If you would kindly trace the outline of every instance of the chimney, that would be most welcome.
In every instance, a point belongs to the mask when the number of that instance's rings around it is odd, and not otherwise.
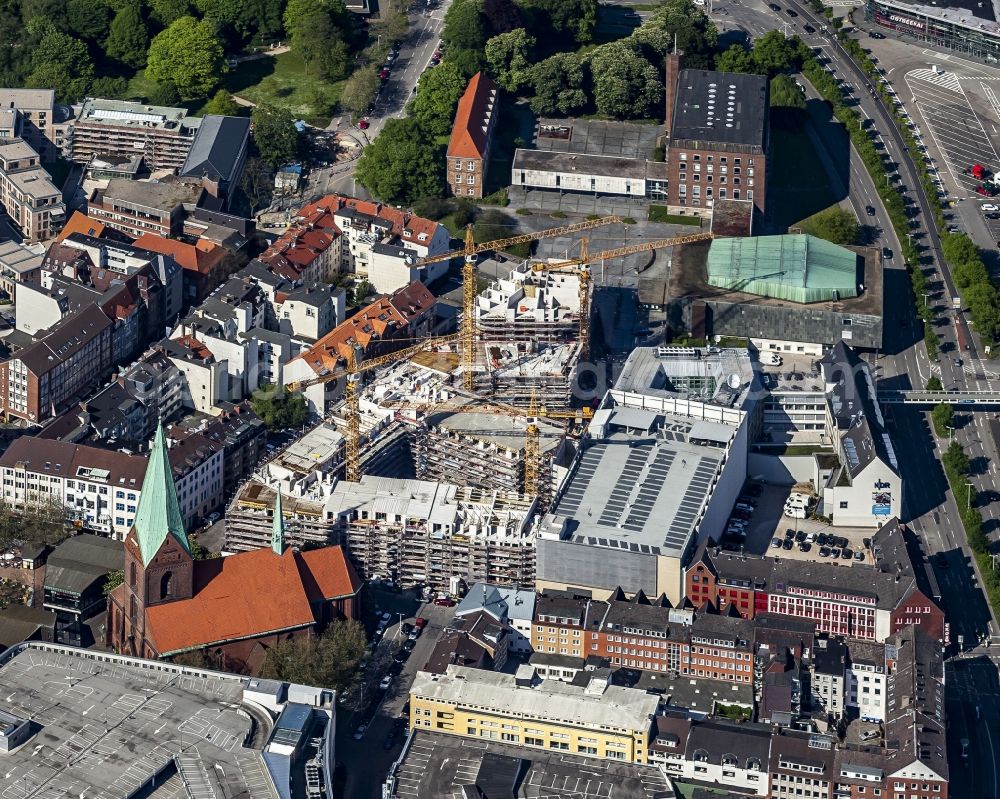
[[[671,134],[672,124],[679,72],[682,68],[683,53],[679,51],[675,50],[666,56],[665,69],[665,132],[668,138]]]

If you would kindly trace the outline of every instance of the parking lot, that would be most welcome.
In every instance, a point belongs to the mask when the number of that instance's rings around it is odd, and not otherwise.
[[[752,484],[760,489],[745,489],[744,496],[756,490],[760,492],[759,496],[748,498],[757,503],[752,513],[738,514],[746,517],[745,540],[723,535],[722,543],[724,549],[744,552],[794,560],[835,562],[845,566],[869,561],[870,555],[864,542],[874,531],[867,528],[836,527],[821,519],[797,519],[783,514],[784,505],[792,491],[792,487]],[[846,539],[846,548],[850,553],[849,557],[844,557],[843,539]],[[828,543],[826,536],[843,540]],[[773,545],[776,538],[780,545]]]
[[[983,80],[963,80],[953,71],[922,68],[906,72],[905,79],[913,98],[913,104],[921,116],[919,133],[930,138],[943,159],[958,196],[976,196],[975,189],[981,182],[968,171],[975,164],[983,164],[994,170],[1000,161],[984,125],[984,121],[973,107],[966,93],[966,85],[979,96],[995,101],[994,87]]]

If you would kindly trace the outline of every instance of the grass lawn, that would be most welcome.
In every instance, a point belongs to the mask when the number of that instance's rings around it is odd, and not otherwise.
[[[270,104],[290,110],[294,115],[314,123],[327,123],[339,101],[345,81],[329,82],[307,74],[303,60],[298,54],[290,51],[281,54],[243,63],[224,77],[223,85],[229,92],[256,104]]]
[[[127,95],[128,99],[141,100],[146,100],[154,88],[156,84],[145,77],[145,70],[141,70],[130,80]]]
[[[670,214],[665,206],[653,205],[649,205],[648,216],[649,221],[681,225],[700,226],[702,221],[700,217],[696,216],[688,216],[677,214]]]
[[[773,159],[773,169],[768,188],[769,203],[768,212],[777,225],[788,226],[827,208],[837,201],[824,167],[806,131],[776,125],[772,129],[772,152],[779,153],[780,157]]]

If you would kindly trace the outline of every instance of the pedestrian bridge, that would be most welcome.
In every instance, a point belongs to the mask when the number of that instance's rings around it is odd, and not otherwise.
[[[980,409],[991,409],[1000,408],[1000,391],[946,391],[910,390],[879,390],[877,394],[879,403],[883,405],[914,405],[928,407],[933,407],[941,403],[946,403]]]

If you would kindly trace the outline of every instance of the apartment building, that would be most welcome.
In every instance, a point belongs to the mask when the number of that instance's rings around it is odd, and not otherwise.
[[[283,377],[285,386],[332,374],[343,368],[352,352],[359,361],[388,353],[430,334],[436,327],[436,299],[422,283],[412,283],[388,296],[376,300],[362,309],[321,338],[285,366]],[[343,381],[330,381],[305,387],[303,392],[311,411],[323,415],[328,411],[339,397]]]
[[[766,210],[767,161],[770,147],[768,83],[766,77],[683,68],[681,54],[675,53],[667,55],[666,73],[667,206],[682,213],[702,213],[710,211],[716,200],[750,200],[762,215]]]
[[[223,501],[224,473],[224,445],[200,433],[173,427],[167,440],[169,462],[173,472],[177,497],[186,529],[194,529],[208,514],[221,507]]]
[[[151,170],[175,170],[183,168],[202,120],[188,116],[186,109],[146,105],[141,103],[87,97],[77,113],[70,130],[64,135],[74,163],[86,164],[94,154],[113,153],[140,153]]]
[[[60,413],[107,377],[113,367],[112,353],[113,323],[97,305],[89,305],[66,317],[52,330],[33,344],[19,350],[5,361],[0,362],[0,387],[7,386],[0,396],[0,407],[6,414],[37,424]]]
[[[117,451],[53,440],[24,436],[14,440],[0,458],[0,472],[3,476],[3,502],[15,508],[50,502],[65,506],[67,519],[87,529],[123,540],[133,524],[146,466],[146,457]]]
[[[810,684],[812,709],[839,720],[844,713],[846,705],[846,692],[848,665],[848,647],[838,639],[819,638],[816,642],[816,647],[813,652]]]
[[[589,647],[590,633],[597,631],[608,606],[605,602],[592,600],[586,593],[575,593],[568,591],[545,591],[536,597],[535,610],[530,639],[531,649],[536,653],[558,655],[582,660],[590,655]]]
[[[612,685],[596,676],[584,687],[553,680],[537,681],[533,667],[522,665],[514,675],[450,664],[444,674],[417,673],[410,691],[410,727],[414,730],[427,729],[478,740],[497,741],[580,756],[643,764],[647,762],[647,753],[653,721],[660,703],[659,697],[641,690]]]
[[[746,619],[763,612],[815,621],[818,631],[829,635],[884,642],[888,636],[909,625],[919,625],[935,640],[947,642],[947,630],[943,612],[931,598],[932,594],[922,562],[915,556],[912,534],[896,519],[890,519],[872,536],[870,552],[872,565],[856,564],[848,567],[816,562],[803,563],[786,559],[726,553],[705,542],[699,545],[685,571],[685,595],[696,607],[708,601],[726,611],[731,608]]]
[[[182,405],[185,407],[214,416],[219,413],[219,404],[230,400],[229,387],[228,362],[218,360],[206,346],[194,336],[187,335],[174,339],[163,339],[156,345],[183,375]]]
[[[314,342],[321,338],[345,320],[345,289],[324,284],[303,284],[278,296],[279,302],[275,310],[278,331],[303,341]]]
[[[481,72],[477,72],[470,80],[458,104],[447,154],[447,166],[449,187],[453,195],[481,198],[485,195],[486,181],[493,135],[499,114],[499,89],[493,81]]]
[[[470,614],[485,613],[497,621],[509,627],[510,631],[509,651],[513,653],[527,654],[531,652],[531,636],[535,612],[536,596],[533,590],[525,590],[514,587],[477,583],[472,585],[455,610],[456,619]]]
[[[56,106],[53,89],[33,89],[1,88],[0,93],[0,108],[8,113],[10,120],[11,138],[20,136],[47,162],[54,160],[63,150],[67,124],[63,106]]]
[[[38,434],[41,438],[57,439],[74,443],[103,443],[135,450],[143,448],[153,435],[158,421],[170,421],[181,411],[184,376],[159,349],[151,348],[135,361],[123,368],[117,377],[92,396],[70,408],[47,424]]]
[[[579,327],[580,299],[580,277],[571,271],[536,271],[532,262],[526,261],[513,268],[507,276],[491,281],[486,290],[478,294],[476,300],[477,327],[483,339],[489,341],[537,341],[560,343],[577,338]]]
[[[248,403],[223,403],[221,415],[211,420],[200,419],[185,425],[191,432],[199,433],[212,442],[222,447],[223,476],[222,489],[223,496],[234,492],[251,473],[264,453],[266,444],[266,428],[264,423],[253,411]]]
[[[183,299],[185,304],[200,302],[219,285],[226,271],[228,254],[225,248],[201,237],[193,244],[176,239],[165,238],[163,234],[144,233],[135,240],[135,245],[153,253],[157,253],[176,262],[180,268],[183,286]]]
[[[196,178],[182,178],[167,176],[160,180],[140,181],[112,179],[105,188],[95,188],[88,199],[87,212],[89,216],[135,239],[147,234],[168,237],[181,233],[186,212],[196,207],[205,191],[202,181]]]
[[[12,241],[0,243],[0,288],[12,302],[16,300],[17,287],[21,284],[32,285],[39,285],[41,278],[41,267],[45,254],[44,246],[40,244],[28,246]]]
[[[770,776],[770,799],[830,799],[837,779],[835,768],[835,739],[828,736],[805,733],[779,728],[778,734],[772,736],[768,769]]]
[[[61,189],[54,185],[49,174],[41,165],[41,157],[26,141],[17,139],[0,144],[0,203],[20,232],[25,242],[30,244],[54,237],[65,221],[65,206],[63,202]]]
[[[848,660],[845,672],[845,702],[848,708],[857,708],[859,718],[865,721],[881,723],[886,719],[888,693],[887,684],[886,650],[884,645],[872,642],[848,641]]]

